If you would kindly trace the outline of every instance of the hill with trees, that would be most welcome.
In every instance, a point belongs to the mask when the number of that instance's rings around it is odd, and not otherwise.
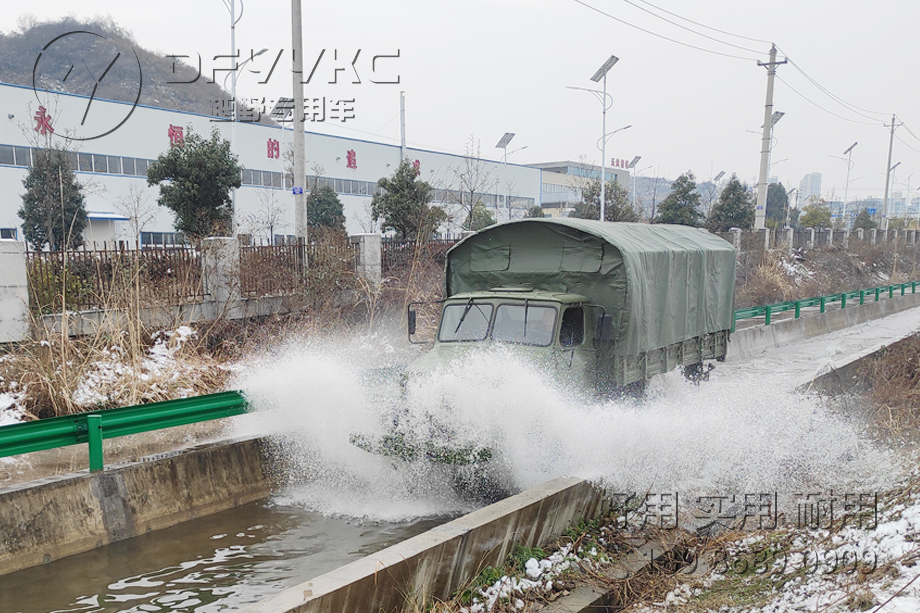
[[[210,115],[214,114],[215,100],[230,100],[230,94],[222,89],[219,83],[208,83],[208,75],[203,74],[196,80],[197,70],[177,59],[158,54],[143,48],[133,39],[132,35],[110,19],[98,18],[84,21],[70,16],[57,21],[40,21],[32,15],[20,17],[18,31],[0,33],[0,82],[32,87],[36,61],[45,46],[56,38],[71,32],[80,31],[95,33],[109,40],[122,55],[133,59],[135,51],[144,77],[139,104],[160,108]],[[113,62],[110,72],[100,81],[95,98],[134,103],[137,96],[136,78],[132,70],[135,66],[132,62]],[[63,36],[55,42],[53,54],[48,59],[53,62],[61,62],[88,57],[94,53],[103,52],[107,55],[112,53],[111,46],[106,40],[89,35]],[[40,82],[36,86],[74,94],[89,95],[96,83],[87,70],[72,70],[64,81]],[[260,121],[272,123],[266,115]]]

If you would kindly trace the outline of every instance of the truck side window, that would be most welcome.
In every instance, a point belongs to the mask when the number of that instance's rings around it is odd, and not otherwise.
[[[584,337],[584,312],[582,307],[573,307],[565,310],[562,320],[560,330],[560,342],[562,346],[568,347],[582,344]]]

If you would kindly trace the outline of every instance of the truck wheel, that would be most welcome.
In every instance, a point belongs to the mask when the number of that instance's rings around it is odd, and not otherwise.
[[[702,381],[709,381],[709,373],[715,368],[712,364],[705,365],[701,362],[682,367],[681,371],[684,377],[688,380],[697,385]]]

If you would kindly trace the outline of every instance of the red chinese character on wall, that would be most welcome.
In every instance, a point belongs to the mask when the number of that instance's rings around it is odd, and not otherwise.
[[[280,156],[280,144],[278,140],[272,139],[268,139],[267,144],[267,158],[278,159]]]
[[[39,106],[34,116],[36,123],[34,131],[38,132],[43,135],[45,135],[49,132],[53,134],[54,132],[50,122],[52,118],[47,113],[45,107]]]
[[[171,146],[184,146],[184,139],[183,128],[169,124],[168,135]]]
[[[352,169],[357,169],[356,153],[354,149],[348,150],[346,154],[347,168]]]

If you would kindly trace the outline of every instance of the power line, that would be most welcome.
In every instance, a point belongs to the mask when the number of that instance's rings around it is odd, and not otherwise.
[[[861,121],[848,118],[833,112],[813,101],[790,85],[787,81],[778,76],[776,78],[787,86],[792,91],[811,104],[831,115],[840,119],[850,122],[863,125],[885,125],[880,123],[877,121]]]
[[[761,52],[758,50],[733,44],[709,35],[705,34],[666,18],[640,6],[631,0],[620,0],[646,13],[684,30],[713,41],[719,43],[745,51],[757,53]]]
[[[909,126],[907,126],[905,122],[902,121],[902,125],[909,134],[915,139],[919,141],[920,141],[920,137],[919,137],[910,130]]]
[[[756,60],[756,58],[747,57],[715,51],[680,41],[641,27],[614,16],[596,7],[592,6],[581,0],[572,0],[575,2],[587,8],[622,24],[664,40],[690,48],[719,56],[748,61]]]
[[[895,133],[895,138],[899,141],[906,147],[917,153],[920,153],[920,149],[917,149],[910,145],[899,136]]]
[[[677,18],[710,30],[738,38],[770,45],[771,41],[764,40],[745,36],[722,30],[707,25],[681,16],[675,13],[653,4],[645,0],[637,0],[640,2]]]
[[[787,61],[809,81],[825,94],[840,105],[857,114],[865,118],[874,120],[879,118],[863,114],[868,113],[871,115],[886,116],[891,114],[887,112],[880,112],[874,111],[860,107],[849,102],[838,96],[822,85],[815,79],[805,72],[804,69],[797,64],[783,51],[786,56]]]

